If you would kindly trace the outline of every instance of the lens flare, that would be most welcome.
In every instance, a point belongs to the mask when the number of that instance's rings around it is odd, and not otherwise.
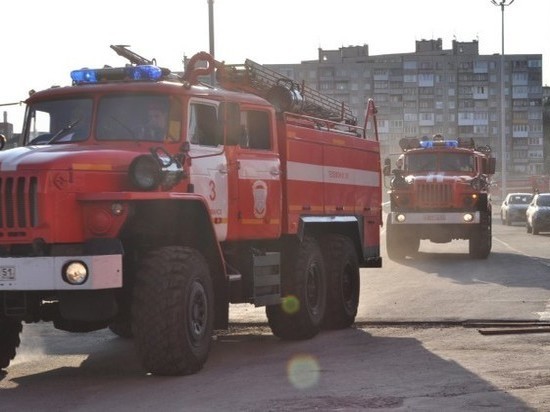
[[[300,303],[298,298],[294,296],[290,295],[285,297],[284,296],[282,303],[282,308],[285,313],[289,314],[293,314],[298,312],[300,308]]]
[[[316,358],[311,355],[305,354],[297,355],[290,359],[287,365],[287,372],[288,378],[291,384],[298,389],[307,389],[313,387],[318,383],[320,376],[320,366]]]

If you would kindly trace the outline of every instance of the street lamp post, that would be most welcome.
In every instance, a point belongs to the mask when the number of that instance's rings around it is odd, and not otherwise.
[[[502,199],[506,196],[507,187],[506,154],[505,116],[505,89],[504,74],[505,72],[504,67],[505,63],[504,52],[504,11],[505,7],[510,5],[516,0],[502,0],[499,2],[496,0],[491,0],[493,5],[500,6],[502,14],[501,47],[502,45],[500,70],[501,90],[501,119],[500,123],[501,139],[501,189]]]
[[[214,43],[214,10],[213,6],[214,0],[207,0],[208,4],[209,24],[209,51],[211,56],[213,57],[215,56]],[[211,85],[214,86],[215,84],[215,75],[213,71],[212,70],[211,77]]]

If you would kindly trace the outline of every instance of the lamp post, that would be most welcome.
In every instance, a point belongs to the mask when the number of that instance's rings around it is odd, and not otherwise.
[[[500,70],[501,90],[501,119],[500,123],[501,139],[501,187],[502,199],[506,196],[507,185],[506,166],[506,146],[505,123],[505,89],[504,74],[505,72],[504,67],[505,63],[504,54],[504,10],[506,6],[510,6],[515,0],[502,0],[499,2],[496,0],[491,0],[492,4],[500,7],[502,14],[501,47],[502,45]]]
[[[209,24],[209,52],[212,57],[216,56],[215,55],[214,46],[214,13],[213,6],[214,0],[207,0],[208,4]],[[211,77],[211,86],[215,86],[215,74],[212,70]]]

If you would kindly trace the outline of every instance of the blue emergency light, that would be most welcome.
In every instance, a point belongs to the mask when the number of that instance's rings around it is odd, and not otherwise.
[[[103,81],[121,81],[128,80],[155,81],[161,79],[163,73],[161,68],[153,65],[141,65],[137,66],[130,66],[119,68],[85,69],[75,70],[71,72],[71,78],[75,84],[92,83],[97,83]]]
[[[456,140],[451,140],[433,141],[429,140],[431,141],[425,140],[427,141],[420,141],[420,146],[425,149],[429,148],[438,147],[443,147],[454,148],[458,147],[458,141]]]

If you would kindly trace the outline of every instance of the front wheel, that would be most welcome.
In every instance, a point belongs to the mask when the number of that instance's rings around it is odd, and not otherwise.
[[[269,325],[274,335],[282,339],[290,340],[309,339],[316,335],[320,330],[326,309],[327,282],[323,258],[318,243],[314,238],[306,237],[299,245],[289,241],[283,252],[282,271],[282,302],[278,305],[272,305],[265,307]]]
[[[478,226],[471,235],[469,242],[469,254],[471,258],[478,259],[486,259],[489,255],[492,248],[492,233],[491,216],[490,212],[480,212],[480,222]]]
[[[420,245],[420,238],[415,232],[398,225],[392,223],[392,218],[391,214],[388,214],[386,222],[386,248],[388,256],[391,260],[399,261],[404,259],[408,256],[413,257],[418,253]]]
[[[140,358],[146,371],[158,375],[187,375],[199,371],[206,361],[209,353],[213,331],[214,299],[213,287],[206,261],[198,251],[188,247],[170,246],[157,249],[147,254],[136,273],[136,278],[133,293],[132,314],[133,318],[132,329]]]
[[[21,321],[2,319],[0,322],[0,369],[7,368],[16,355],[16,350],[20,343],[20,334],[22,330],[22,325]]]

